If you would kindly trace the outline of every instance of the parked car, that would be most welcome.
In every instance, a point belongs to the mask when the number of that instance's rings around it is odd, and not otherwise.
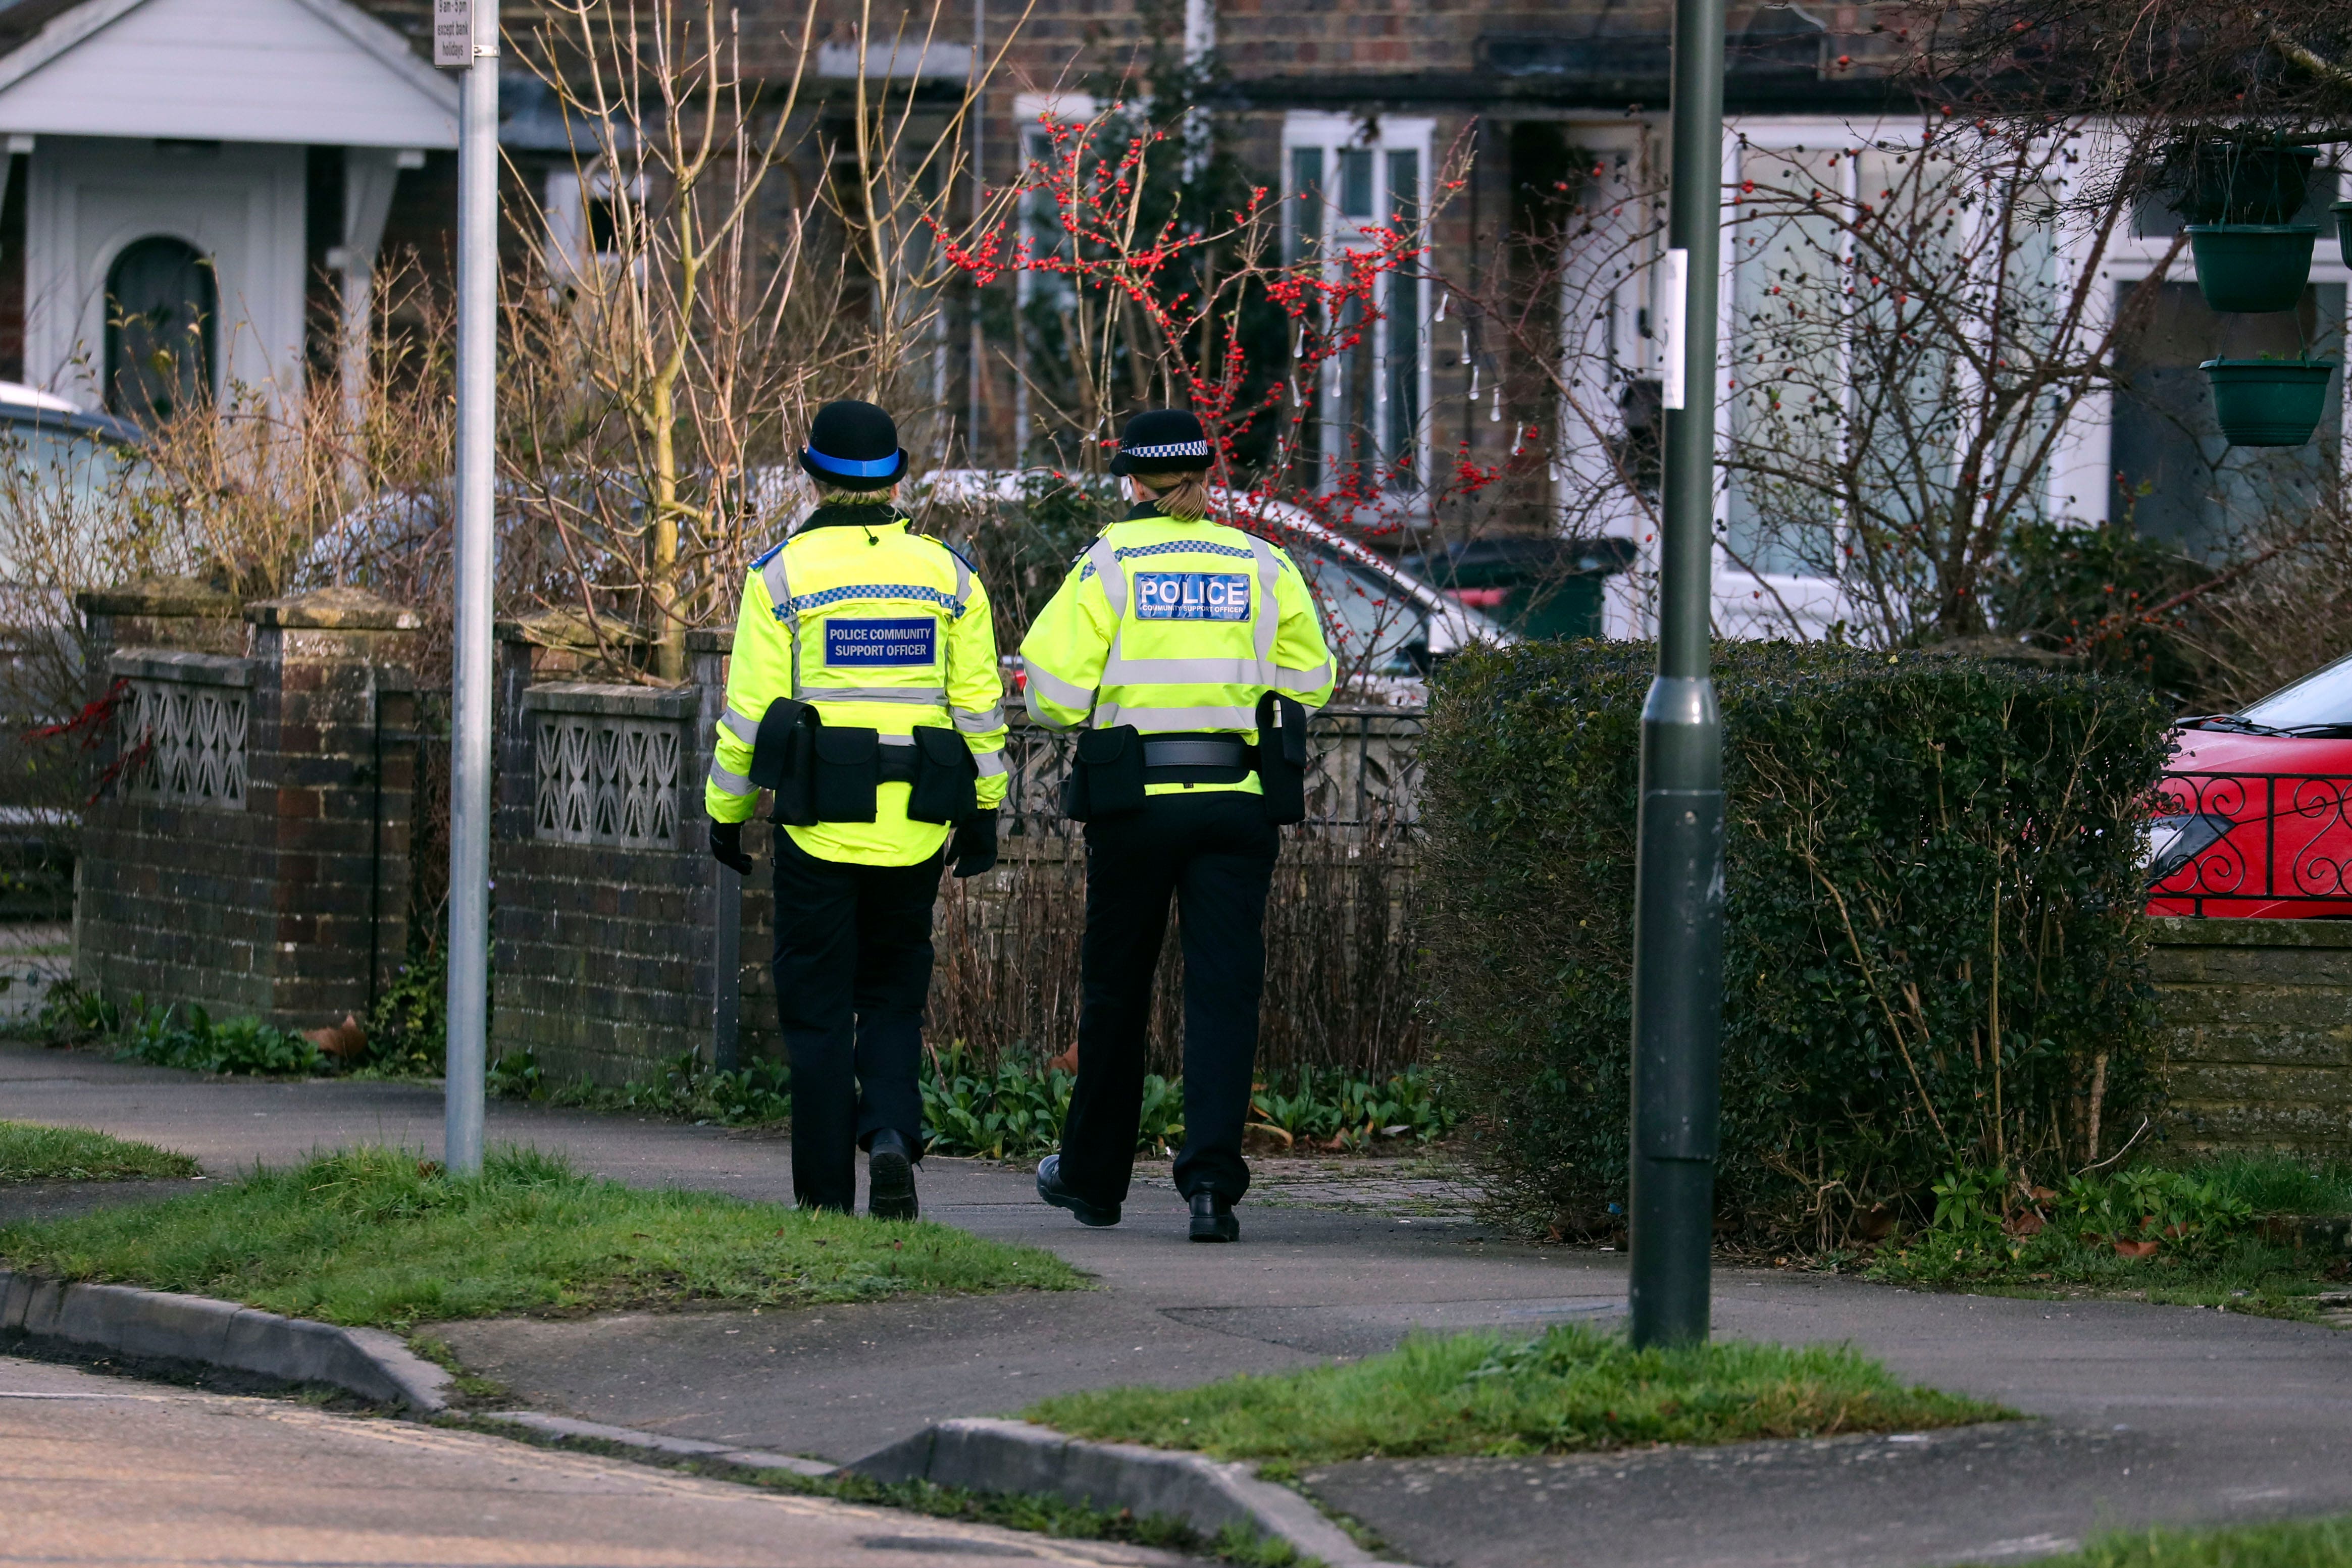
[[[2352,656],[2330,664],[2234,713],[2202,716],[2179,721],[2170,767],[2159,788],[2165,812],[2151,824],[2148,866],[2150,915],[2281,918],[2352,918]]]
[[[1286,502],[1212,492],[1215,515],[1281,545],[1308,580],[1324,612],[1326,635],[1341,669],[1342,688],[1335,702],[1408,709],[1426,705],[1428,674],[1444,658],[1475,643],[1509,643],[1522,640],[1497,620]],[[912,488],[917,502],[1019,504],[1027,498],[1024,474],[1005,471],[946,470],[929,475]]]

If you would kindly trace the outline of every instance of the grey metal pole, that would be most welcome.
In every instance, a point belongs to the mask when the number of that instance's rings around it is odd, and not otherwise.
[[[1658,669],[1643,709],[1636,894],[1631,1186],[1631,1338],[1638,1346],[1703,1343],[1708,1333],[1714,1162],[1717,1145],[1724,862],[1720,719],[1709,673],[1717,287],[1725,0],[1677,0],[1673,54],[1671,208],[1662,314],[1668,324]]]
[[[462,76],[458,189],[455,601],[451,781],[445,1163],[452,1176],[478,1176],[482,1166],[487,1049],[492,709],[492,594],[494,562],[494,414],[496,346],[499,14],[496,0],[474,0],[473,59]]]

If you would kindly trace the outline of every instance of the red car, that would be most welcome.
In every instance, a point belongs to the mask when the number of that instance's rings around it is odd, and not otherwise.
[[[2352,657],[2326,666],[2236,713],[2180,720],[2169,768],[2158,787],[2164,812],[2152,823],[2148,860],[2150,915],[2284,918],[2352,917]]]

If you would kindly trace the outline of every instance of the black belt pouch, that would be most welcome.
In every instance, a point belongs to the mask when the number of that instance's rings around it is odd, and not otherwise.
[[[1092,822],[1142,810],[1146,799],[1142,736],[1132,725],[1085,731],[1078,737],[1074,762],[1063,787],[1064,813],[1076,821]]]
[[[772,821],[783,825],[807,827],[816,822],[812,796],[814,737],[822,724],[821,715],[810,704],[782,696],[772,701],[759,725],[749,777],[756,786],[773,791]]]
[[[1266,819],[1274,824],[1294,824],[1306,819],[1307,710],[1298,702],[1268,691],[1261,697],[1256,715],[1258,729],[1258,771]]]
[[[957,822],[977,811],[977,762],[961,736],[952,729],[933,726],[914,727],[915,769],[907,812],[911,820],[944,824]]]
[[[815,819],[822,822],[870,822],[876,820],[879,762],[878,731],[869,727],[824,727],[815,730],[813,794]]]

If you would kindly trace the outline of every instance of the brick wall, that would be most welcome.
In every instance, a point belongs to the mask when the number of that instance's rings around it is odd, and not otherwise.
[[[76,981],[108,994],[202,1006],[216,1017],[254,1015],[283,1028],[314,1028],[364,1010],[405,954],[415,719],[413,683],[405,662],[415,614],[355,590],[340,590],[248,605],[232,618],[227,602],[191,584],[148,584],[82,599],[97,652],[92,694],[116,693],[113,719],[95,757],[76,903]]]
[[[2352,1155],[2352,927],[2334,920],[2155,919],[2154,973],[2165,1018],[2160,1053],[2169,1101],[2165,1113],[2175,1141],[2190,1149],[2275,1148],[2339,1158]]]

